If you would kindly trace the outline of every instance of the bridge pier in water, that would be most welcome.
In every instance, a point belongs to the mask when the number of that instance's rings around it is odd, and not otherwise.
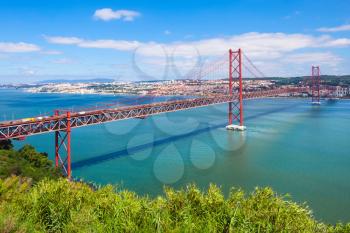
[[[243,92],[242,69],[242,50],[238,49],[237,51],[232,51],[230,48],[229,53],[229,95],[232,102],[228,102],[228,124],[225,128],[229,130],[233,130],[242,131],[247,128],[243,125],[244,120],[243,109]],[[238,90],[233,91],[233,84],[234,82],[238,84]],[[233,124],[234,121],[239,124]]]

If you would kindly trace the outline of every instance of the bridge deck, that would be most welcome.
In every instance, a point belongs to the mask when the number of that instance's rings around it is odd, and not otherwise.
[[[237,96],[219,96],[215,96],[189,99],[163,102],[115,108],[102,109],[83,112],[71,112],[69,122],[65,113],[57,116],[51,116],[43,118],[33,118],[4,122],[0,122],[0,140],[20,138],[33,135],[57,131],[63,131],[67,129],[67,123],[70,122],[70,128],[76,128],[96,124],[133,118],[144,118],[148,116],[164,113],[177,111],[229,102],[237,101]],[[298,92],[307,92],[307,88],[282,88],[274,90],[245,93],[242,97],[246,99],[257,98],[272,96],[275,96],[280,94]]]

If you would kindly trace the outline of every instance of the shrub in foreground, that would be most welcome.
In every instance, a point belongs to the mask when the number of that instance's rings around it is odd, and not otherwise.
[[[306,205],[299,205],[281,196],[276,195],[270,188],[258,188],[253,192],[247,195],[241,190],[232,190],[229,196],[225,198],[218,187],[212,184],[206,192],[202,192],[193,185],[189,185],[185,189],[177,191],[166,187],[164,195],[153,199],[146,197],[141,197],[132,192],[121,190],[109,185],[96,190],[91,189],[88,185],[77,182],[70,182],[64,179],[52,180],[44,180],[34,185],[27,179],[14,176],[0,181],[0,232],[7,232],[143,232],[350,232],[350,225],[343,225],[331,226],[315,221]]]
[[[27,145],[18,150],[14,150],[10,140],[5,143],[0,144],[0,178],[5,178],[14,175],[29,177],[35,182],[37,182],[44,178],[48,178],[55,179],[61,176],[60,171],[54,168],[51,160],[48,159],[47,153],[41,153],[36,151],[34,147]]]

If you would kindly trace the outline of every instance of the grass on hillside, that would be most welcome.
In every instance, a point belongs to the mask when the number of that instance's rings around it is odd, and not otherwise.
[[[84,183],[70,182],[63,178],[56,180],[45,179],[33,186],[28,179],[14,176],[9,178],[0,180],[0,232],[7,232],[318,232],[350,232],[350,224],[346,225],[329,226],[315,220],[307,206],[297,204],[281,196],[276,195],[270,188],[258,188],[250,194],[246,194],[241,190],[233,188],[229,196],[225,199],[219,188],[212,184],[206,192],[201,192],[195,185],[189,185],[185,189],[177,191],[166,187],[164,195],[153,199],[146,197],[141,197],[132,192],[125,190],[117,190],[112,186],[108,185],[95,191]]]
[[[279,196],[269,188],[258,188],[248,195],[239,189],[232,189],[229,196],[225,198],[217,186],[212,185],[204,192],[200,190],[194,185],[190,185],[181,190],[175,190],[171,188],[164,188],[164,195],[153,198],[139,196],[132,192],[109,185],[99,188],[94,188],[90,185],[80,182],[71,182],[61,177],[60,173],[55,169],[45,153],[37,153],[33,147],[28,145],[18,150],[14,150],[10,142],[1,142],[0,147],[0,232],[114,232],[278,232],[350,232],[350,224],[332,226],[319,222],[314,219],[310,210],[305,204],[300,205],[293,202],[286,196]]]

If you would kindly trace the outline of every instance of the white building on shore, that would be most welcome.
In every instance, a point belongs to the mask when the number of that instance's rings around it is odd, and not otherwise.
[[[335,92],[335,96],[338,97],[343,97],[349,95],[350,95],[350,87],[345,87],[337,86]]]

